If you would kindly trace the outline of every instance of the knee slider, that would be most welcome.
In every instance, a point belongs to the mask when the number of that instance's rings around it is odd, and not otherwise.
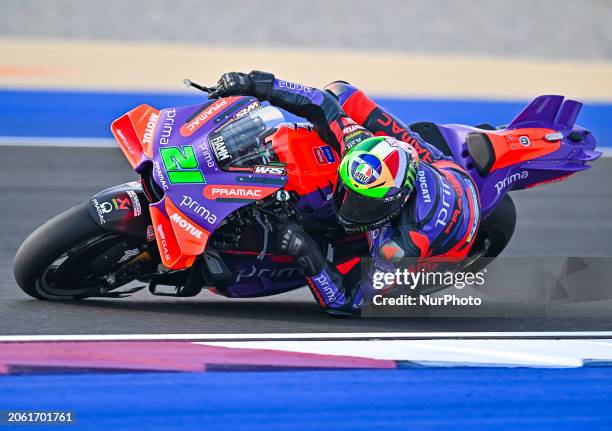
[[[377,249],[376,253],[378,257],[392,263],[399,263],[405,256],[404,250],[393,240],[388,240]]]

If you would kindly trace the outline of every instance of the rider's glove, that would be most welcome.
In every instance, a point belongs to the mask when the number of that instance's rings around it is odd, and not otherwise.
[[[218,97],[225,97],[233,95],[245,95],[243,96],[253,95],[253,84],[249,77],[246,74],[237,72],[229,72],[222,75],[219,80],[216,88],[213,92],[209,94],[209,98]]]
[[[288,223],[279,227],[277,238],[277,245],[280,251],[294,257],[298,266],[302,268],[310,288],[321,307],[329,314],[335,317],[348,316],[360,308],[362,301],[361,293],[356,285],[354,289],[347,289],[344,285],[342,276],[328,264],[321,251],[319,246],[301,226],[295,223]]]
[[[216,88],[213,92],[209,93],[209,98],[225,97],[235,95],[250,96],[254,96],[261,100],[268,100],[271,91],[273,86],[274,79],[274,75],[269,73],[257,71],[253,71],[247,75],[239,72],[231,72],[223,74],[219,80]]]
[[[287,223],[279,228],[277,239],[277,245],[280,251],[288,254],[296,259],[296,263],[302,268],[306,276],[310,276],[318,273],[324,268],[326,261],[318,245],[304,229],[299,225],[295,223]]]

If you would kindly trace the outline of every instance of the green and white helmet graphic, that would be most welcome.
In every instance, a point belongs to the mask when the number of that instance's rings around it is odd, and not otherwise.
[[[339,178],[334,191],[333,202],[337,214],[340,220],[347,229],[365,230],[380,225],[388,220],[400,211],[414,187],[417,175],[419,159],[415,149],[410,145],[391,137],[371,137],[353,147],[344,157],[339,167]]]
[[[413,147],[391,137],[373,137],[365,140],[352,148],[342,161],[339,170],[339,176],[346,186],[358,193],[368,197],[379,198],[391,196],[406,188],[412,188],[415,183],[418,166],[418,157]]]

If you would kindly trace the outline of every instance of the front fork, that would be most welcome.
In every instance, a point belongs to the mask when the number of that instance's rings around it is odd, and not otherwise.
[[[106,189],[91,197],[88,204],[89,215],[101,228],[108,232],[119,236],[111,247],[102,255],[92,261],[92,268],[109,289],[105,296],[121,296],[124,292],[115,293],[109,292],[136,278],[143,281],[155,278],[158,271],[159,260],[152,223],[149,211],[149,202],[139,182],[129,182]],[[115,237],[111,234],[109,239]]]

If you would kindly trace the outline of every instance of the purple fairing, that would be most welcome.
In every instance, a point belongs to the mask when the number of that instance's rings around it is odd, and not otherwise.
[[[472,132],[483,132],[483,130],[473,127],[456,124],[439,125],[439,129],[446,140],[456,162],[463,166],[473,179],[479,191],[483,217],[487,216],[508,191],[522,189],[542,183],[562,179],[568,175],[591,168],[587,163],[599,158],[602,153],[595,150],[596,138],[591,132],[575,124],[582,103],[568,99],[564,101],[564,97],[556,95],[538,96],[507,126],[499,130],[512,130],[522,128],[546,128],[562,133],[561,145],[557,150],[544,156],[492,171],[484,177],[478,173],[468,149],[466,141],[467,135]]]
[[[231,142],[224,142],[227,148],[213,147],[212,140],[222,127],[242,121],[263,121],[267,129],[277,127],[283,118],[271,118],[253,97],[237,97],[227,99],[209,100],[203,105],[166,109],[162,110],[153,140],[152,158],[144,157],[136,168],[139,173],[147,163],[152,163],[154,181],[164,192],[163,200],[153,204],[165,214],[165,200],[169,198],[182,211],[203,228],[212,232],[234,211],[255,201],[256,197],[240,199],[208,199],[205,194],[206,188],[217,185],[264,188],[269,191],[281,189],[287,181],[286,175],[221,170],[219,151],[233,150]],[[531,127],[551,129],[563,134],[558,150],[544,156],[495,170],[483,177],[476,169],[466,142],[469,133],[485,131],[474,127],[456,124],[439,125],[439,129],[452,153],[454,160],[466,169],[473,179],[479,191],[483,218],[492,211],[500,200],[508,191],[525,188],[542,182],[555,180],[590,167],[587,163],[599,157],[602,153],[595,151],[596,139],[588,130],[574,125],[582,104],[571,100],[563,101],[563,96],[540,96],[530,104],[507,126],[508,130]],[[228,286],[218,293],[231,297],[255,297],[275,294],[299,288],[305,284],[304,276],[294,263],[278,256],[266,255],[260,260],[253,254],[221,253],[235,278]],[[335,220],[330,198],[332,187],[328,187],[300,197],[296,207],[302,214],[306,223],[333,224]],[[197,166],[187,166],[188,170],[200,170],[205,182],[191,183],[171,183],[168,171],[161,155],[163,148],[180,148],[179,159],[185,158],[192,149],[197,160]],[[320,96],[318,89],[294,88],[314,101]],[[189,133],[183,133],[186,124],[195,122],[200,117],[202,122]],[[286,81],[276,81],[275,86],[287,85]],[[181,166],[181,161],[174,158],[174,163]],[[244,133],[238,136],[251,136]]]
[[[214,292],[229,297],[243,298],[268,296],[296,289],[305,285],[306,281],[301,269],[292,262],[274,256],[266,255],[262,260],[258,260],[255,255],[243,254],[223,253],[223,258],[234,278],[229,285],[221,290],[217,290]]]
[[[308,221],[332,224],[336,222],[336,216],[332,204],[331,198],[333,190],[331,186],[329,186],[308,194],[301,196],[299,201],[297,202],[296,207],[304,217]]]
[[[160,117],[153,140],[153,157],[149,159],[143,156],[140,165],[136,167],[136,172],[140,171],[145,163],[152,162],[153,168],[153,177],[158,186],[164,190],[164,199],[151,205],[158,208],[165,214],[165,200],[169,198],[178,208],[207,231],[212,232],[220,225],[227,216],[236,210],[257,200],[254,196],[241,199],[210,200],[204,196],[205,190],[216,185],[247,187],[258,187],[268,190],[279,190],[286,182],[288,177],[268,174],[255,174],[251,172],[230,172],[222,170],[219,166],[217,152],[211,143],[209,138],[212,133],[233,120],[237,113],[255,103],[256,99],[248,97],[210,100],[205,104],[186,107],[162,109],[160,113]],[[197,166],[189,166],[201,171],[205,183],[171,183],[161,155],[162,148],[179,148],[184,156],[191,146],[197,159]],[[199,115],[206,113],[208,108],[222,103],[226,101],[225,105],[213,112],[197,130],[188,136],[183,136],[182,128]],[[246,115],[240,119],[247,119]]]
[[[282,188],[287,181],[287,175],[256,173],[249,171],[227,171],[220,167],[220,148],[212,143],[219,130],[229,130],[224,126],[250,126],[247,122],[256,120],[259,133],[272,129],[285,121],[281,113],[273,107],[261,107],[253,97],[238,97],[229,99],[209,100],[203,105],[162,109],[153,140],[152,158],[144,156],[135,170],[140,173],[146,164],[152,164],[153,181],[165,192],[161,201],[150,204],[167,216],[165,206],[167,198],[196,223],[211,233],[233,212],[259,199],[253,196],[241,199],[210,199],[205,196],[206,189],[217,185],[261,188],[271,193]],[[303,286],[306,281],[300,269],[277,256],[265,255],[261,260],[252,254],[225,253],[224,259],[235,278],[227,287],[215,292],[230,297],[255,297],[276,294]],[[161,153],[163,149],[175,147],[181,150],[179,157],[186,156],[190,146],[197,160],[197,166],[187,166],[201,172],[205,182],[187,183],[172,183]],[[306,217],[325,223],[332,223],[335,219],[328,196],[332,193],[330,189],[303,196],[298,205]],[[237,131],[235,136],[249,138],[240,144],[258,146],[257,133],[247,127]],[[196,120],[200,115],[206,120],[191,133],[185,133],[185,125]],[[256,164],[266,165],[265,161],[258,163],[250,161],[245,166]],[[180,168],[184,168],[180,161],[176,161]],[[232,164],[237,164],[239,160],[231,160]],[[221,105],[218,110],[211,108]]]

